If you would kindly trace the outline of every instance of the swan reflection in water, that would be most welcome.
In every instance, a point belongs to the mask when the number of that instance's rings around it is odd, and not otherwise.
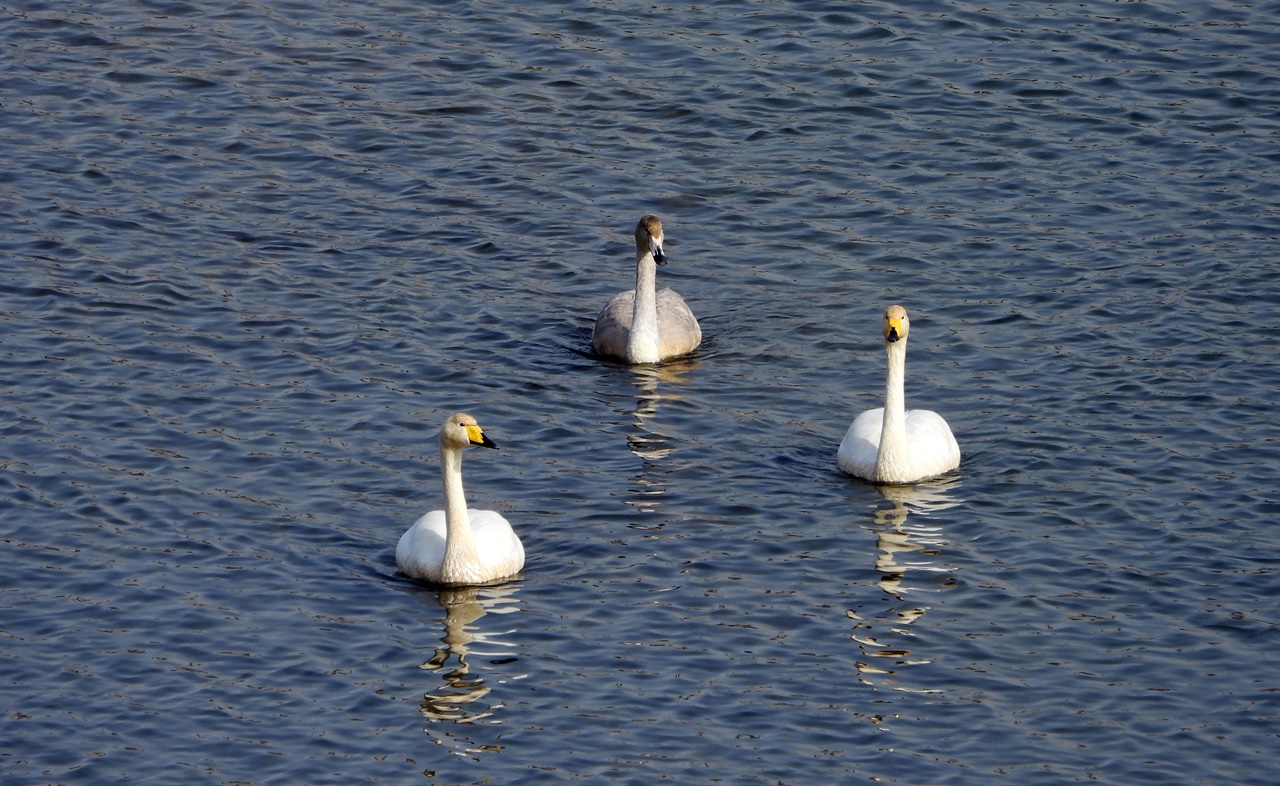
[[[635,477],[635,487],[629,489],[630,496],[624,501],[642,512],[654,512],[666,491],[662,478],[667,473],[658,470],[660,463],[677,451],[675,438],[663,432],[657,422],[658,406],[664,401],[674,401],[682,398],[677,394],[659,392],[660,384],[669,386],[680,381],[685,374],[697,368],[700,363],[694,358],[684,358],[659,365],[632,366],[630,370],[639,391],[633,413],[634,429],[627,437],[628,446],[632,453],[642,460],[642,472]],[[649,529],[660,529],[662,525],[631,524],[632,528]]]
[[[878,552],[875,564],[880,577],[877,584],[893,601],[889,607],[870,617],[849,609],[845,614],[855,622],[851,636],[869,660],[857,663],[860,681],[871,684],[895,674],[898,667],[930,662],[912,654],[910,649],[900,646],[900,642],[913,636],[910,626],[929,610],[918,594],[938,591],[953,585],[950,568],[939,562],[938,555],[946,544],[942,528],[928,520],[930,516],[957,505],[963,501],[956,496],[961,480],[955,476],[932,482],[907,485],[877,486],[878,491],[891,505],[874,511],[872,524],[866,528],[876,537]],[[909,573],[941,574],[936,582],[904,584]]]
[[[418,667],[439,677],[439,683],[426,692],[420,704],[421,715],[434,722],[467,725],[482,723],[501,723],[493,718],[494,712],[503,706],[500,700],[490,696],[493,690],[479,670],[473,671],[476,659],[483,663],[498,665],[515,662],[518,658],[513,645],[498,638],[511,631],[481,631],[475,623],[487,615],[509,614],[520,610],[515,583],[496,586],[448,588],[438,591],[437,601],[445,611],[443,636],[432,657]],[[471,754],[496,747],[477,744],[445,730],[443,736],[462,748],[456,752]],[[519,679],[525,675],[509,675],[498,682]],[[437,742],[446,744],[446,740],[437,738]],[[427,734],[435,736],[428,727]]]

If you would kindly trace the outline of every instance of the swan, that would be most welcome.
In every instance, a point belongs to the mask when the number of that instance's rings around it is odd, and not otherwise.
[[[592,337],[593,348],[598,354],[618,358],[632,364],[654,363],[693,351],[701,342],[700,326],[683,298],[670,288],[656,291],[656,265],[665,265],[667,260],[663,250],[663,232],[660,218],[650,214],[642,217],[635,229],[637,268],[635,289],[617,294],[603,308],[596,321]]]
[[[460,412],[446,420],[439,433],[440,454],[446,510],[434,510],[425,514],[402,535],[396,548],[396,562],[400,571],[414,578],[436,584],[456,586],[484,584],[519,573],[524,563],[524,550],[519,538],[505,518],[495,511],[467,509],[461,475],[462,451],[473,445],[497,449],[497,445],[487,437],[472,416]]]
[[[939,414],[926,410],[905,411],[904,396],[905,359],[909,320],[906,310],[899,304],[886,309],[884,334],[886,342],[887,368],[884,407],[863,412],[853,421],[838,449],[837,464],[842,471],[876,483],[907,484],[944,473],[957,467],[960,460],[960,450],[948,424]]]

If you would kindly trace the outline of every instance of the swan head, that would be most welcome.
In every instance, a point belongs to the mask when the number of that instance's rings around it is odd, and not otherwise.
[[[642,257],[647,253],[652,255],[657,265],[663,266],[667,264],[667,259],[663,249],[663,233],[661,221],[656,215],[648,214],[641,218],[636,227],[635,234],[638,255]]]
[[[909,331],[909,318],[905,309],[899,305],[893,305],[886,310],[885,319],[884,335],[887,342],[892,343],[906,339]]]
[[[463,413],[459,413],[452,416],[446,421],[441,429],[439,438],[441,448],[464,449],[473,445],[497,449],[497,445],[485,435],[474,417]]]

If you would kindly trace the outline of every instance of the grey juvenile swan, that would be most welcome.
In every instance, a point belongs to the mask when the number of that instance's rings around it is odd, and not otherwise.
[[[681,296],[669,288],[656,292],[656,265],[666,265],[666,257],[663,251],[663,232],[660,218],[650,214],[640,219],[635,231],[637,264],[636,285],[634,290],[622,292],[613,297],[598,315],[593,332],[593,348],[599,354],[614,357],[632,364],[655,363],[667,358],[690,353],[701,343],[701,332],[698,322]]]

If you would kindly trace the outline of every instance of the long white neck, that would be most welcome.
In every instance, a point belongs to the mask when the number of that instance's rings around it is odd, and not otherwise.
[[[633,363],[655,363],[659,361],[659,337],[656,300],[656,263],[651,252],[647,250],[639,253],[632,321],[628,340],[627,353],[629,361]]]
[[[886,342],[887,369],[883,418],[879,449],[877,455],[875,470],[876,479],[882,482],[905,482],[910,479],[910,456],[907,438],[904,386],[906,342],[904,338],[894,342]]]
[[[440,450],[446,518],[446,540],[441,579],[446,582],[453,580],[457,566],[474,564],[476,551],[465,498],[461,473],[462,453],[461,449],[442,446]]]

